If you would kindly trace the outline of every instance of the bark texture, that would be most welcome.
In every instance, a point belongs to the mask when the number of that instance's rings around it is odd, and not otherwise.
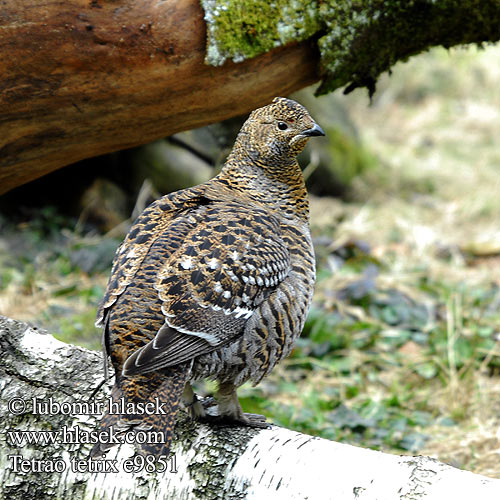
[[[204,64],[206,35],[203,11],[198,0],[122,0],[107,2],[96,0],[49,0],[40,4],[25,0],[6,0],[0,12],[1,25],[0,34],[0,194],[50,171],[81,159],[150,142],[162,137],[248,112],[279,94],[285,95],[318,80],[316,47],[308,41],[278,48],[241,64],[229,63],[218,69]]]
[[[0,414],[3,424],[0,434],[0,497],[10,499],[79,499],[96,498],[107,500],[140,499],[277,499],[400,500],[417,499],[440,500],[444,498],[496,500],[500,497],[500,481],[456,469],[429,458],[396,456],[311,437],[274,426],[267,431],[236,427],[212,427],[184,420],[176,427],[175,460],[152,466],[166,470],[155,473],[148,462],[134,462],[131,445],[116,446],[102,462],[86,461],[91,444],[61,444],[63,429],[75,430],[77,426],[82,435],[95,428],[97,415],[86,413],[65,415],[64,406],[58,412],[53,409],[43,414],[43,405],[37,411],[33,400],[54,404],[88,402],[93,389],[102,378],[102,359],[101,354],[59,342],[50,335],[29,325],[0,316]],[[37,436],[38,443],[15,444],[25,430],[30,437]],[[91,463],[117,470],[106,472],[85,472]],[[104,401],[110,393],[108,386],[95,400]],[[46,470],[57,463],[61,471]],[[79,458],[80,471],[71,466]],[[49,444],[51,434],[58,437]],[[126,472],[127,464],[135,472]]]

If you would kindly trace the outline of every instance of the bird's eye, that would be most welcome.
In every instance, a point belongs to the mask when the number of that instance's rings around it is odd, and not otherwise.
[[[279,121],[278,124],[278,128],[281,130],[285,130],[289,127],[288,126],[285,122]]]

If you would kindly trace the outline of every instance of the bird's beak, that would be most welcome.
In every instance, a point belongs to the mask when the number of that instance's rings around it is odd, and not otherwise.
[[[302,136],[310,137],[315,136],[325,136],[325,132],[323,130],[318,124],[314,123],[314,126],[311,128],[306,130],[301,133]]]

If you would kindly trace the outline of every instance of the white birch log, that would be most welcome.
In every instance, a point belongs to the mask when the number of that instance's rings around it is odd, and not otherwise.
[[[91,444],[63,444],[70,437],[80,442],[95,429],[99,415],[88,414],[92,407],[89,396],[102,379],[102,355],[57,341],[52,336],[29,325],[0,316],[0,416],[3,424],[0,429],[0,499],[124,499],[308,499],[363,500],[464,499],[500,500],[500,481],[457,469],[426,457],[397,456],[308,436],[275,426],[265,430],[225,426],[215,427],[182,418],[176,428],[175,459],[153,463],[134,456],[133,446],[126,444],[113,448],[102,462],[86,460]],[[94,404],[107,401],[109,386],[94,399]],[[21,437],[40,440],[37,444],[15,444]],[[92,467],[108,468],[108,472],[88,472]],[[75,403],[89,403],[79,408],[74,408]],[[82,414],[67,412],[80,409]],[[81,432],[77,440],[76,427]]]

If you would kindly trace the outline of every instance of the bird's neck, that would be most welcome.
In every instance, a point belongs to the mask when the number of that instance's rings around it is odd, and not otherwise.
[[[307,222],[309,221],[309,203],[304,179],[299,165],[295,157],[285,164],[275,165],[264,165],[253,159],[246,158],[242,162],[242,156],[230,155],[219,175],[213,180],[226,186],[231,190],[236,190],[242,195],[277,212],[286,217],[297,217]]]

